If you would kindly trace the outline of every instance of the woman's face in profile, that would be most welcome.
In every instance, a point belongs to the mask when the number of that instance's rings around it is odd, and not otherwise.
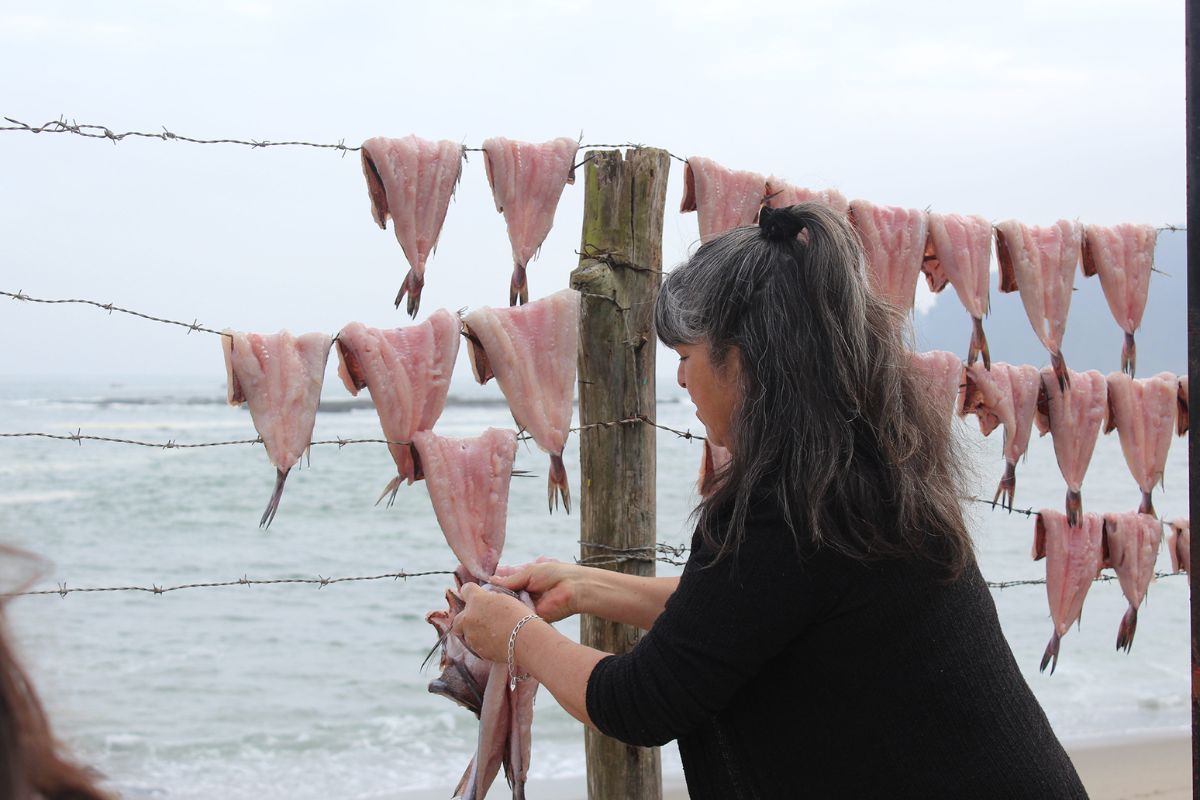
[[[697,411],[697,416],[705,425],[709,441],[713,444],[729,448],[731,439],[732,416],[738,400],[739,383],[740,355],[736,349],[730,350],[723,365],[717,367],[711,362],[708,344],[704,342],[690,345],[679,345],[673,348],[679,357],[677,380],[680,386],[686,389]]]

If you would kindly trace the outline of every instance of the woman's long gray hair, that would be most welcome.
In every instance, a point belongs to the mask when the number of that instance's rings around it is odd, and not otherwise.
[[[712,490],[697,509],[699,533],[720,558],[737,551],[753,501],[776,503],[799,548],[825,545],[859,560],[917,555],[943,566],[948,578],[958,574],[971,557],[971,544],[959,503],[962,470],[945,409],[936,409],[914,374],[904,342],[904,314],[868,290],[862,249],[855,231],[845,219],[822,204],[808,203],[781,209],[763,209],[759,227],[739,227],[707,243],[665,279],[654,311],[658,337],[668,346],[707,344],[714,368],[724,369],[734,348],[739,358],[741,396],[730,431],[731,462],[716,475]]]

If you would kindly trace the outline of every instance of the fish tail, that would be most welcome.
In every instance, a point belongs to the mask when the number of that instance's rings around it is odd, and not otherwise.
[[[989,349],[983,327],[983,322],[981,318],[973,318],[973,328],[969,348],[968,360],[967,361],[968,366],[974,363],[977,358],[982,355],[984,365],[986,370],[990,371],[991,362]]]
[[[514,266],[510,287],[510,306],[523,305],[528,302],[528,289],[526,267],[517,262]]]
[[[464,800],[473,800],[477,797],[476,788],[476,783],[474,776],[476,765],[476,758],[473,757],[453,793],[452,798],[461,798]]]
[[[1072,527],[1079,527],[1081,524],[1083,510],[1081,492],[1075,491],[1069,489],[1066,496],[1066,510],[1068,525]]]
[[[1061,351],[1051,353],[1051,364],[1055,375],[1058,380],[1060,391],[1065,392],[1070,385],[1069,374]]]
[[[1056,629],[1052,635],[1047,646],[1040,664],[1039,671],[1044,672],[1048,664],[1051,666],[1051,674],[1053,674],[1056,668],[1061,638]]]
[[[409,486],[415,481],[424,480],[423,468],[419,453],[415,445],[408,444],[412,465],[410,474],[408,477]]]
[[[1124,650],[1128,653],[1130,651],[1136,630],[1137,622],[1137,609],[1131,606],[1127,611],[1123,617],[1120,624],[1116,645],[1117,650]]]
[[[1000,481],[992,502],[993,508],[999,500],[1001,507],[1011,512],[1013,509],[1013,505],[1015,493],[1016,478],[1015,476],[1016,464],[1006,460],[1005,472]]]
[[[418,275],[414,269],[410,269],[395,299],[395,305],[398,309],[406,294],[408,299],[406,310],[410,318],[415,318],[419,308],[421,294],[424,282],[423,277]]]
[[[1157,518],[1157,515],[1153,506],[1152,496],[1152,492],[1142,492],[1142,496],[1141,503],[1138,510],[1138,513],[1143,514],[1148,514]]]
[[[467,339],[468,351],[473,374],[480,385],[484,385],[495,376],[486,351],[479,339],[472,333],[469,327],[463,324],[463,336]]]
[[[398,475],[389,482],[376,502],[377,506],[386,496],[388,499],[386,506],[390,508],[393,504],[397,495],[399,489],[404,479]]]
[[[260,520],[260,528],[268,528],[276,515],[285,483],[289,470],[281,470],[277,468],[277,477],[275,487],[269,502]]]
[[[1136,365],[1136,346],[1133,334],[1126,332],[1122,349],[1121,358],[1121,370],[1132,378],[1134,377]]]
[[[569,515],[571,508],[570,492],[565,467],[561,454],[550,454],[550,470],[548,484],[548,502],[551,513],[557,508],[560,496],[564,509]]]

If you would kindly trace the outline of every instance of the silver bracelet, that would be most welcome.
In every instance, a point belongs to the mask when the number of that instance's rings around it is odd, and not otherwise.
[[[541,619],[541,617],[535,613],[530,613],[517,622],[510,635],[507,648],[507,663],[509,678],[509,687],[510,691],[515,689],[518,682],[531,678],[530,674],[516,675],[515,654],[515,646],[517,637],[519,632],[524,625],[534,619]]]

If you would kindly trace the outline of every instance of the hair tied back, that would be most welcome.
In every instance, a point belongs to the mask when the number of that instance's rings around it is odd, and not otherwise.
[[[788,207],[777,209],[764,206],[760,209],[759,218],[759,225],[763,237],[770,241],[784,241],[795,239],[805,227],[804,221]]]

